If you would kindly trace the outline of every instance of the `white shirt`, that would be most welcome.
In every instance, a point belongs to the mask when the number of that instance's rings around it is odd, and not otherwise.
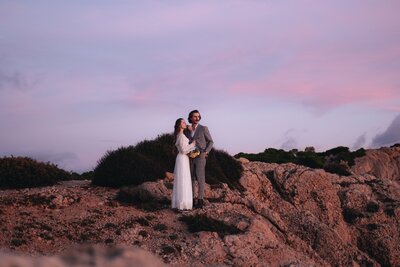
[[[196,128],[193,129],[191,133],[191,136],[194,137],[196,131],[199,125],[198,123],[196,127]]]

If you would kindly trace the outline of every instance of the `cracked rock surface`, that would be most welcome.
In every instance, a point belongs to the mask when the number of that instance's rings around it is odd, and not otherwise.
[[[226,184],[206,186],[206,205],[203,209],[184,212],[172,211],[169,206],[172,185],[171,177],[143,184],[133,188],[115,189],[91,186],[89,181],[68,181],[55,186],[29,189],[0,191],[0,247],[3,259],[8,259],[2,266],[10,266],[15,254],[23,255],[21,259],[27,265],[34,260],[37,267],[44,261],[57,261],[58,266],[68,266],[64,256],[80,246],[94,245],[93,252],[89,253],[98,266],[107,261],[112,250],[119,251],[121,267],[125,262],[132,261],[136,254],[157,266],[165,264],[178,266],[400,266],[400,206],[399,147],[381,151],[368,151],[366,156],[357,160],[350,176],[340,176],[323,171],[293,164],[276,164],[242,161],[244,171],[240,181],[245,190],[240,192],[229,188]],[[86,249],[74,253],[84,259],[88,257]],[[379,152],[387,156],[383,162]]]

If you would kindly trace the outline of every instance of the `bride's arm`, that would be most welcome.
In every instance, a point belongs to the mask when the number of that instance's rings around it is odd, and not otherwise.
[[[179,137],[178,138],[177,147],[180,153],[186,154],[195,149],[195,143],[193,143],[189,144],[187,140],[181,136]]]

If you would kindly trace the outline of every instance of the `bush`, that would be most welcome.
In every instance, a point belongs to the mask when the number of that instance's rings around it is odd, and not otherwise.
[[[338,163],[342,161],[347,162],[349,166],[350,167],[354,165],[355,163],[355,158],[364,156],[366,151],[362,148],[358,149],[357,151],[351,152],[348,147],[339,146],[339,147],[334,148],[326,151],[322,153],[320,153],[321,155],[327,157],[331,157]]]
[[[242,157],[249,159],[251,161],[258,161],[270,163],[276,163],[280,164],[285,163],[289,163],[289,162],[314,168],[323,168],[323,158],[317,153],[309,151],[307,152],[297,152],[297,150],[294,150],[287,152],[281,149],[268,148],[264,150],[264,152],[256,154],[249,154],[241,152],[233,157],[237,158]]]
[[[242,157],[249,159],[251,161],[258,161],[270,163],[280,163],[278,164],[293,162],[295,159],[294,154],[291,152],[287,152],[281,149],[280,149],[269,148],[264,150],[264,152],[256,154],[252,154],[244,153],[242,152],[234,156],[237,158]]]
[[[351,175],[351,173],[349,169],[349,166],[342,161],[338,163],[336,162],[329,163],[324,165],[324,170],[328,172],[337,174],[343,176],[347,176]]]
[[[242,165],[225,151],[212,149],[209,154],[206,165],[206,182],[212,185],[223,183],[225,183],[231,188],[235,188],[241,191],[244,189],[239,182],[243,169]]]
[[[153,161],[145,156],[135,151],[135,147],[131,146],[127,147],[122,147],[114,151],[109,151],[100,160],[94,171],[94,176],[92,183],[96,185],[113,187],[116,188],[126,185],[138,185],[146,181],[152,181],[163,177],[164,173],[163,169],[159,166],[158,162]]]
[[[39,162],[33,159],[26,157],[12,157],[6,157],[0,158],[0,188],[25,188],[45,186],[53,185],[59,181],[70,179],[71,174],[59,168],[55,165],[48,162],[48,163]]]
[[[164,177],[166,171],[173,172],[175,163],[176,155],[174,142],[174,138],[172,134],[163,134],[152,140],[146,140],[138,143],[136,146],[122,147],[114,151],[109,151],[99,160],[98,164],[94,170],[94,176],[92,183],[96,185],[114,187],[118,187],[130,185],[138,185],[146,181],[153,181]],[[211,184],[226,183],[232,188],[242,189],[238,181],[240,179],[243,169],[240,163],[227,153],[223,151],[213,149],[208,156],[206,167],[206,182]]]
[[[174,142],[175,142],[173,134],[164,134],[159,136],[154,140],[146,140],[138,143],[135,147],[135,152],[140,153],[159,165],[165,171],[173,172],[175,163],[176,153]]]
[[[80,175],[79,179],[84,180],[92,180],[94,176],[94,171],[86,171],[88,172],[84,172]]]
[[[278,164],[290,162],[312,168],[322,168],[328,172],[346,176],[351,175],[350,169],[355,163],[355,158],[364,156],[366,151],[362,148],[356,151],[351,152],[348,147],[340,146],[320,153],[315,152],[311,149],[307,149],[307,151],[301,152],[294,150],[287,152],[283,150],[279,150],[272,148],[265,149],[263,153],[254,154],[240,153],[234,156],[237,158],[242,157],[249,159],[251,161],[258,161],[272,163],[278,163]]]
[[[299,152],[298,151],[297,156],[292,162],[297,164],[306,166],[312,168],[322,168],[324,164],[324,160],[321,156],[314,152]]]

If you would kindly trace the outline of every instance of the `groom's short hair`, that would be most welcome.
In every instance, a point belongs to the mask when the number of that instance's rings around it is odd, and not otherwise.
[[[188,122],[191,123],[192,123],[191,117],[192,117],[194,113],[199,113],[199,117],[201,121],[201,116],[199,111],[197,110],[192,110],[189,114],[188,118]]]

